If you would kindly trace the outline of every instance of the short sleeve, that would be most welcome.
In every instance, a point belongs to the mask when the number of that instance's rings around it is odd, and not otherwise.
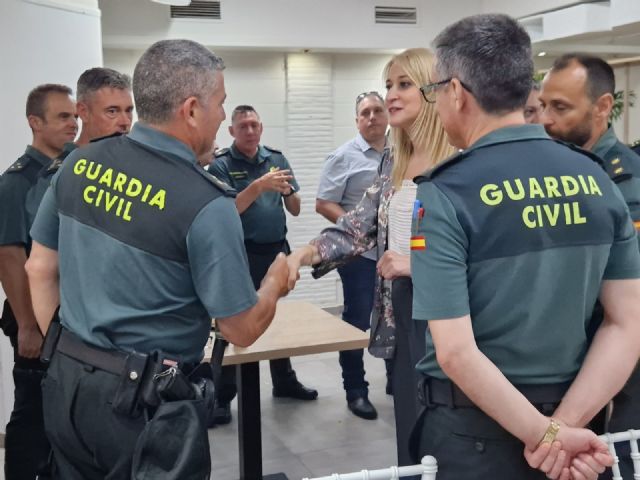
[[[637,232],[626,205],[621,205],[622,214],[620,219],[616,225],[616,231],[614,234],[614,243],[612,244],[608,261],[603,277],[606,280],[614,280],[636,278],[640,278],[640,253],[638,246]],[[615,189],[616,194],[622,201],[622,193]]]
[[[56,250],[58,249],[59,221],[59,216],[54,188],[51,185],[46,191],[38,210],[30,232],[32,239],[49,248]]]
[[[187,246],[190,266],[196,293],[212,318],[228,317],[243,312],[257,303],[258,298],[250,276],[247,257],[244,246],[242,225],[233,199],[229,197],[219,197],[211,202],[201,210],[190,227],[187,237]]]
[[[296,192],[300,192],[300,188],[298,183],[295,177],[295,175],[288,161],[284,155],[281,156],[281,157],[283,164],[281,168],[290,170],[290,172],[293,177],[293,178],[290,183]]]
[[[453,204],[433,183],[425,182],[418,185],[417,196],[424,209],[424,217],[419,221],[414,218],[413,232],[418,236],[425,236],[426,248],[421,250],[411,248],[411,268],[414,291],[413,304],[413,319],[430,320],[457,318],[470,313],[467,280],[468,239],[458,220]]]
[[[342,201],[348,178],[348,170],[345,163],[343,154],[333,154],[328,157],[324,165],[320,180],[316,198],[337,203]]]
[[[29,245],[28,228],[29,221],[25,203],[29,186],[29,182],[18,173],[4,173],[0,178],[0,209],[0,245]]]
[[[224,160],[215,157],[209,167],[208,172],[213,175],[220,180],[228,184],[228,185],[232,185],[231,178],[229,174],[229,171]]]

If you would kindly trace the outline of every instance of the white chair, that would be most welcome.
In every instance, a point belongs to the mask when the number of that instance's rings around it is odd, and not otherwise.
[[[619,461],[615,448],[615,443],[625,442],[629,442],[631,454],[630,455],[633,463],[634,471],[633,480],[640,480],[640,453],[638,447],[638,439],[640,439],[640,430],[628,430],[627,432],[607,433],[598,437],[607,443],[610,452],[614,459],[614,464],[612,467],[612,476],[613,480],[624,480],[622,476],[618,465]]]
[[[420,465],[404,466],[400,467],[394,466],[385,469],[375,470],[364,470],[357,472],[342,474],[335,473],[329,476],[313,478],[314,479],[305,478],[302,480],[397,480],[403,477],[421,475],[421,480],[436,480],[437,466],[436,458],[429,456],[423,457]]]

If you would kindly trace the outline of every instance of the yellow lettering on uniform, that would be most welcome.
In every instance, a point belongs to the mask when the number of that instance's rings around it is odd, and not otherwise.
[[[113,195],[109,192],[107,190],[106,195],[105,209],[108,213],[109,212],[119,197],[117,195]]]
[[[124,189],[124,184],[126,183],[127,177],[125,174],[118,172],[116,176],[115,183],[114,181],[113,188],[114,190],[122,193]]]
[[[101,189],[98,192],[98,193],[95,204],[96,207],[100,206],[100,203],[103,195],[105,191]]]
[[[157,205],[159,210],[164,210],[165,204],[165,200],[166,192],[163,188],[157,192],[149,203],[149,206],[155,206]]]
[[[74,166],[73,170],[76,175],[80,175],[85,171],[86,167],[87,160],[85,159],[79,159]]]
[[[97,178],[100,172],[102,165],[98,163],[94,163],[93,161],[89,163],[86,174],[87,178],[94,180]],[[92,168],[93,166],[93,170],[92,172]]]
[[[103,184],[109,187],[111,187],[113,171],[111,168],[107,168],[100,178],[99,182],[97,183]]]
[[[91,204],[93,203],[94,199],[89,196],[89,193],[95,193],[96,189],[98,188],[92,185],[88,185],[84,190],[83,194],[83,198],[86,203]]]
[[[530,198],[536,198],[534,197],[544,198],[544,193],[539,183],[536,178],[530,178],[529,181]]]
[[[493,206],[497,205],[501,203],[503,199],[503,194],[500,190],[498,186],[494,184],[486,184],[481,188],[480,192],[480,196],[483,202],[489,206]]]
[[[573,220],[574,224],[583,224],[587,223],[587,219],[585,217],[581,216],[580,210],[580,206],[579,202],[574,202],[572,203],[573,211]]]
[[[146,202],[150,193],[152,187],[149,183],[145,189],[145,190],[141,199],[142,202]]]
[[[567,225],[571,225],[572,223],[571,211],[569,203],[564,203],[563,205],[565,220],[565,224]]]
[[[516,178],[513,182],[518,190],[517,194],[513,189],[511,183],[507,179],[503,182],[507,196],[512,200],[516,201],[517,200],[521,200],[525,198],[525,192],[524,188],[520,179]]]
[[[120,198],[118,206],[116,212],[116,216],[120,216],[121,214],[122,207],[124,202],[124,199],[122,198]]]
[[[579,191],[579,185],[577,181],[573,177],[569,176],[562,176],[560,177],[563,187],[565,196],[571,196],[576,195]]]
[[[531,215],[534,214],[534,207],[532,206],[528,206],[523,209],[522,216],[523,221],[527,227],[532,229],[536,227],[536,221],[531,219]]]
[[[583,175],[578,175],[578,178],[580,182],[580,184],[583,190],[584,194],[589,194],[589,190]]]
[[[553,206],[544,204],[542,208],[543,208],[547,219],[550,226],[556,226],[560,211],[560,204],[554,204]]]
[[[536,205],[535,208],[537,216],[538,221],[537,226],[539,227],[543,227],[544,225],[542,213],[542,209],[541,209],[540,205]]]
[[[558,185],[558,180],[554,177],[544,177],[544,181],[546,189],[547,198],[560,197],[562,196],[558,189],[559,183]]]
[[[599,186],[593,176],[589,175],[588,178],[590,188],[589,190],[590,194],[602,196],[602,193],[599,187]]]
[[[131,197],[135,197],[141,193],[142,189],[142,184],[139,180],[135,178],[131,178],[127,188],[126,191],[126,195]]]
[[[130,201],[128,201],[124,212],[122,216],[122,218],[126,221],[131,221],[130,210],[132,202]]]

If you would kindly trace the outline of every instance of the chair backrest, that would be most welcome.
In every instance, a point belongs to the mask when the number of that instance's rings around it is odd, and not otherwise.
[[[375,470],[364,470],[357,472],[342,474],[335,473],[329,476],[313,478],[314,479],[305,478],[302,480],[397,480],[403,477],[421,475],[421,480],[436,480],[437,467],[437,463],[435,458],[431,456],[426,456],[422,458],[420,465],[404,466],[400,467],[394,466],[385,469]]]
[[[630,448],[630,456],[632,460],[634,472],[633,479],[636,480],[640,480],[640,453],[638,447],[638,439],[640,439],[640,430],[629,430],[625,432],[611,433],[607,433],[598,437],[607,443],[610,452],[614,459],[614,464],[612,467],[612,480],[631,480],[622,478],[619,466],[619,459],[616,452],[615,443],[625,442],[629,442]]]

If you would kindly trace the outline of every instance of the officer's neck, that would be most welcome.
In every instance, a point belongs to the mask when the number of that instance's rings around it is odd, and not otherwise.
[[[607,131],[608,129],[608,122],[597,122],[599,123],[594,123],[591,135],[589,139],[585,144],[581,146],[583,149],[591,151],[593,148]]]
[[[464,145],[458,146],[461,148],[467,148],[475,143],[479,139],[492,132],[499,129],[512,126],[525,125],[522,111],[515,111],[506,114],[497,116],[484,113],[478,113],[475,121],[469,122],[470,128],[464,136]]]
[[[31,146],[43,154],[52,159],[56,158],[62,153],[62,149],[57,149],[51,146],[46,143],[40,138],[34,137]]]
[[[247,158],[250,159],[254,159],[256,156],[258,152],[258,146],[254,147],[242,147],[236,144],[235,143],[235,148]]]

